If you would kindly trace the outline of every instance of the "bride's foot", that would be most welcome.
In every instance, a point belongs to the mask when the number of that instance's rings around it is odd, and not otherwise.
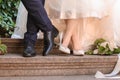
[[[73,50],[73,55],[82,56],[84,56],[84,52],[85,54],[84,50]]]
[[[59,46],[59,50],[65,53],[70,54],[70,49],[69,48],[62,45],[63,33],[62,31],[59,35],[60,41]]]
[[[66,47],[65,47],[62,45],[60,45],[59,48],[59,50],[65,53],[70,54],[70,49]]]

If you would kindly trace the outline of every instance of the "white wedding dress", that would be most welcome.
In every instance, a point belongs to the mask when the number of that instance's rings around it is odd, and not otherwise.
[[[75,1],[71,0],[48,0],[45,2],[47,2],[49,10],[49,14],[50,18],[54,18],[57,19],[55,18],[62,19],[68,19],[72,18],[73,20],[73,18],[77,19],[75,18],[86,17],[95,17],[99,18],[97,17],[102,18],[104,16],[108,15],[108,14],[110,10],[109,7],[110,9],[115,2],[115,0],[73,0]],[[54,17],[53,15],[54,13]]]
[[[111,9],[114,7],[116,0],[73,0],[75,1],[71,0],[47,0],[46,2],[47,6],[47,10],[50,18],[53,22],[53,23],[59,30],[63,29],[61,30],[65,29],[66,25],[64,21],[64,19],[74,19],[83,18],[83,23],[78,24],[78,31],[80,35],[80,41],[82,45],[81,45],[85,50],[88,49],[91,44],[98,38],[103,38],[110,42],[111,47],[115,47],[116,45],[114,39],[113,21],[112,17],[112,13]],[[85,19],[88,18],[91,17],[91,19]],[[79,26],[83,25],[83,27],[79,27]],[[98,19],[100,20],[97,20]]]
[[[72,19],[83,18],[83,27],[79,27],[78,31],[79,31],[81,39],[82,46],[83,46],[85,50],[88,49],[91,44],[93,44],[94,41],[99,38],[103,38],[110,42],[111,46],[113,47],[120,46],[120,10],[120,0],[46,0],[46,9],[50,18],[54,25],[58,28],[60,32],[64,30],[66,26],[64,19]],[[26,30],[27,12],[21,2],[20,4],[18,14],[16,22],[16,26],[13,36],[12,34],[12,38],[23,38],[26,31]],[[40,35],[39,39],[43,37],[41,33],[41,32],[37,35]],[[89,17],[91,17],[91,19],[86,19]],[[119,62],[118,60],[118,64],[120,64]],[[90,25],[93,24],[95,25]],[[119,70],[118,68],[117,70]]]

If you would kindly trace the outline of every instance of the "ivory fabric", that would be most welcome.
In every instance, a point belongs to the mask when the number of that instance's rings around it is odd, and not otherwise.
[[[83,23],[80,23],[79,22],[77,31],[80,36],[80,38],[81,46],[84,47],[85,50],[89,49],[91,44],[93,44],[94,41],[99,38],[103,38],[110,42],[110,46],[112,47],[116,47],[118,45],[115,42],[115,37],[116,33],[114,36],[114,27],[116,30],[117,25],[113,22],[117,19],[113,19],[115,15],[114,15],[114,7],[116,3],[116,0],[46,0],[46,3],[48,14],[53,23],[60,31],[64,31],[66,26],[65,21],[67,19],[83,19]],[[117,8],[115,8],[115,9],[119,9]],[[118,22],[119,21],[115,22],[118,23]]]
[[[112,6],[115,1],[116,0],[46,0],[46,4],[47,4],[49,10],[49,14],[50,18],[66,19],[71,18],[73,19],[74,17],[74,19],[82,17],[97,17],[102,18],[104,16],[108,15],[110,10],[110,6],[111,8]]]
[[[105,78],[116,79],[120,78],[120,75],[118,75],[120,72],[120,53],[118,56],[118,60],[116,64],[114,69],[113,70],[110,74],[103,74],[102,72],[98,71],[97,72],[95,75],[95,78]],[[117,75],[117,76],[116,77],[116,75]]]

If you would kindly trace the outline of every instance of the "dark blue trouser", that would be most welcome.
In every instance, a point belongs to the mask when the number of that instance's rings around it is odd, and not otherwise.
[[[34,44],[36,42],[37,38],[37,34],[40,29],[42,32],[49,31],[51,31],[53,27],[51,21],[50,21],[44,8],[44,6],[45,0],[21,0],[26,8],[28,12],[28,16],[27,27],[27,32],[25,34],[25,38],[24,36],[25,41],[29,42],[29,41],[33,43]]]

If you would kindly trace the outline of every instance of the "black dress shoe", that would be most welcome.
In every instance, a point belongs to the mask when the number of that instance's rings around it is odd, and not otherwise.
[[[58,33],[59,35],[59,32],[53,25],[53,30],[52,31],[48,31],[44,32],[44,43],[43,56],[45,56],[49,54],[49,53],[52,49],[54,45],[54,38],[57,37]]]
[[[49,32],[45,32],[44,35],[44,45],[43,52],[43,56],[45,56],[50,52],[53,47],[54,43],[54,36],[52,31],[47,31]]]
[[[24,36],[24,48],[23,57],[32,57],[36,56],[35,45],[37,38],[37,34],[36,33],[32,33],[26,32]]]
[[[29,43],[30,44],[25,45],[25,49],[23,55],[23,57],[32,57],[36,56],[36,54],[33,44]]]
[[[23,57],[32,57],[36,56],[36,52],[35,52],[34,48],[33,48],[30,46],[29,46],[24,50]]]

